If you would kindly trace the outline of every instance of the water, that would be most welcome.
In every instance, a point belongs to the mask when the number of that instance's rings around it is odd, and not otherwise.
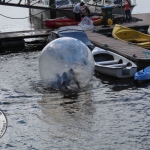
[[[89,85],[85,89],[81,89],[78,94],[71,97],[64,97],[61,93],[46,87],[39,76],[38,67],[38,59],[40,51],[35,52],[21,53],[4,55],[0,55],[0,109],[6,114],[8,121],[8,127],[6,132],[0,140],[0,150],[49,150],[97,150],[149,150],[150,146],[150,99],[149,101],[150,94],[149,90],[150,84],[146,83],[138,86],[134,83],[133,78],[125,79],[116,79],[103,75],[94,74]],[[34,24],[30,24],[30,19],[18,20],[11,20],[0,16],[0,32],[26,30],[31,30],[35,28]],[[1,14],[2,14],[12,17],[24,17],[28,16],[28,11],[25,9],[0,6]],[[5,10],[9,8],[9,12]]]
[[[0,17],[0,32],[18,31],[20,31],[25,30],[23,29],[29,30],[33,29],[33,28],[32,24],[30,24],[28,16],[29,12],[28,14],[28,9],[16,7],[4,6],[0,6],[0,15],[2,15],[7,16],[5,17],[1,16]],[[13,19],[15,18],[23,18],[21,19]],[[9,17],[11,18],[6,18]],[[8,10],[10,11],[7,11]],[[27,19],[24,19],[25,18]]]

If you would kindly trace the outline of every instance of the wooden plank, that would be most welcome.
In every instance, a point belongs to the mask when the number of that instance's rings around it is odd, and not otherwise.
[[[51,33],[52,29],[42,29],[40,30],[34,30],[22,31],[10,32],[0,33],[0,41],[7,40],[19,39],[30,38],[42,37],[46,37]]]
[[[134,45],[130,43],[121,41],[119,40],[113,39],[115,38],[105,36],[99,33],[94,33],[97,31],[101,31],[108,30],[108,32],[112,31],[114,26],[115,25],[113,25],[109,27],[104,28],[100,25],[96,26],[95,25],[94,29],[87,31],[85,31],[88,37],[95,45],[105,49],[107,49],[114,52],[119,54],[135,62],[140,66],[144,67],[145,66],[150,66],[150,55],[147,53],[150,53],[150,50],[140,47]],[[128,23],[123,23],[122,25],[130,28],[130,27],[134,28],[135,27],[140,27],[149,26],[150,24],[150,13],[145,13],[143,14],[132,14],[132,17],[140,19],[141,21],[134,22]],[[135,56],[137,57],[134,57]]]
[[[140,21],[136,21],[129,23],[124,23],[121,25],[128,27],[138,27],[142,26],[140,27],[145,26],[149,26],[150,24],[150,13],[145,13],[141,14],[132,14],[132,17],[137,18],[142,20]],[[106,29],[110,30],[108,29],[113,29],[114,25],[111,25],[113,26],[103,28],[101,25],[97,25],[99,26],[95,26],[94,29],[95,30],[108,30]]]
[[[150,57],[148,54],[148,58],[145,53],[148,52],[149,54],[150,50],[146,49],[130,44],[129,43],[114,39],[114,38],[104,36],[104,35],[97,33],[91,32],[94,30],[87,30],[89,31],[85,31],[88,37],[91,41],[93,43],[97,46],[102,48],[107,49],[114,52],[119,54],[137,63],[142,62],[140,61],[144,62],[143,61],[147,62],[147,66],[149,66],[150,64]],[[137,57],[134,57],[135,56]]]

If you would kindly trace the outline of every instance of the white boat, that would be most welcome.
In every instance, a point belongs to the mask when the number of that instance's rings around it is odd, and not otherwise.
[[[92,52],[94,58],[95,64],[95,71],[99,72],[100,73],[107,74],[107,75],[119,78],[123,78],[132,77],[134,76],[137,70],[137,67],[133,62],[122,56],[107,50],[102,49],[98,47],[95,47]]]
[[[55,18],[64,16],[66,14],[67,16],[68,17],[73,15],[73,14],[72,10],[75,4],[82,1],[83,0],[44,0],[38,1],[40,0],[33,0],[35,1],[31,1],[31,5],[38,6],[49,7],[65,9],[65,13],[63,12],[56,12],[56,13],[53,11],[46,11],[38,9],[31,9],[31,15],[35,15],[36,17],[40,19]],[[85,3],[89,8],[92,14],[93,13],[97,13],[101,14],[102,13],[102,9],[101,8],[105,6],[109,6],[112,7],[112,14],[120,14],[124,15],[124,0],[84,0]],[[136,4],[136,0],[130,0],[131,2],[131,13]],[[66,9],[67,10],[69,10],[69,13],[66,13]]]
[[[112,8],[112,14],[117,15],[119,14],[124,15],[124,0],[86,0],[84,1],[88,3],[86,3],[89,7],[89,8],[91,11],[96,13],[97,12],[102,13],[102,9],[100,8],[107,6],[113,7]],[[136,5],[136,0],[130,0],[131,4],[131,14],[133,9]]]
[[[35,0],[30,2],[30,5],[44,7],[50,7],[60,9],[60,8],[65,10],[63,11],[65,12],[61,11],[62,12],[58,11],[45,11],[41,9],[31,9],[30,13],[34,16],[39,19],[55,18],[59,17],[66,16],[68,17],[73,15],[73,14],[72,10],[76,2],[77,3],[82,1],[80,0],[44,0],[38,1],[40,0]],[[68,10],[70,11],[65,11]]]

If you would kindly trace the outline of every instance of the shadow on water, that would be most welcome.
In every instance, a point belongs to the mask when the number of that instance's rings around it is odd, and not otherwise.
[[[64,138],[67,140],[77,140],[77,141],[81,138],[85,138],[87,135],[91,127],[92,117],[96,110],[92,103],[91,93],[90,92],[85,94],[85,92],[81,92],[77,94],[80,96],[67,98],[61,97],[60,93],[56,92],[58,93],[48,94],[43,94],[42,99],[38,102],[41,107],[42,112],[43,116],[38,118],[40,119],[48,125],[48,131],[46,132],[46,136],[51,137],[59,137]],[[48,137],[47,142],[49,139]]]
[[[63,98],[70,99],[74,100],[78,98],[80,92],[79,90],[71,91],[72,90],[63,91],[57,90],[48,86],[45,85],[41,79],[39,82],[33,83],[32,84],[33,89],[37,91],[38,93],[47,94],[52,94],[56,95],[57,98],[58,95]]]
[[[119,91],[127,89],[129,89],[129,88],[133,90],[141,87],[148,87],[150,84],[150,79],[149,81],[137,82],[134,80],[134,77],[128,78],[117,78],[110,76],[98,73],[99,72],[95,72],[94,75],[96,77],[100,79],[102,83],[102,84],[106,84],[111,87],[111,89],[115,91]]]
[[[150,80],[146,80],[144,81],[138,81],[140,82],[135,81],[136,86],[140,88],[140,87],[145,88],[149,87],[150,85]]]

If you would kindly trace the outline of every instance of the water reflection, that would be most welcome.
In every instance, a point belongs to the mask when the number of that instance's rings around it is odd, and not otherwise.
[[[95,77],[94,76],[86,89],[79,92],[76,96],[65,98],[61,93],[57,92],[48,93],[43,94],[42,99],[38,103],[41,110],[41,115],[38,117],[45,127],[41,129],[42,138],[47,142],[52,143],[57,143],[54,148],[62,148],[71,149],[74,145],[80,149],[87,147],[95,149],[109,149],[110,147],[113,149],[121,149],[121,147],[127,145],[127,149],[131,147],[126,143],[131,143],[131,145],[137,143],[140,149],[142,146],[142,140],[145,144],[144,148],[148,147],[144,138],[147,140],[149,137],[147,127],[148,127],[147,123],[149,112],[149,107],[147,106],[149,93],[148,92],[148,87],[134,90],[130,88],[125,85],[128,84],[130,85],[133,79],[129,80],[127,79],[124,81],[117,79],[100,75],[100,78]],[[110,86],[118,85],[122,84],[121,87],[126,86],[124,90],[120,90],[116,93]],[[141,137],[141,132],[142,130],[143,137]],[[142,123],[145,123],[143,128]],[[109,143],[114,142],[111,144]]]
[[[84,137],[88,135],[88,133],[91,129],[93,119],[92,117],[96,110],[92,103],[91,95],[91,91],[87,92],[83,92],[79,93],[79,96],[70,98],[65,98],[60,94],[57,93],[53,94],[44,94],[41,101],[39,101],[39,105],[41,106],[42,113],[43,113],[41,118],[40,116],[40,119],[48,124],[48,131],[51,137],[52,136],[66,138],[74,140],[80,138],[86,138]]]
[[[134,88],[132,89],[136,88],[137,85],[136,84],[134,80],[134,77],[128,78],[117,78],[109,76],[102,74],[100,74],[97,72],[96,71],[94,75],[98,78],[100,79],[103,84],[108,84],[109,87],[114,91],[119,91],[124,90],[130,88]]]

